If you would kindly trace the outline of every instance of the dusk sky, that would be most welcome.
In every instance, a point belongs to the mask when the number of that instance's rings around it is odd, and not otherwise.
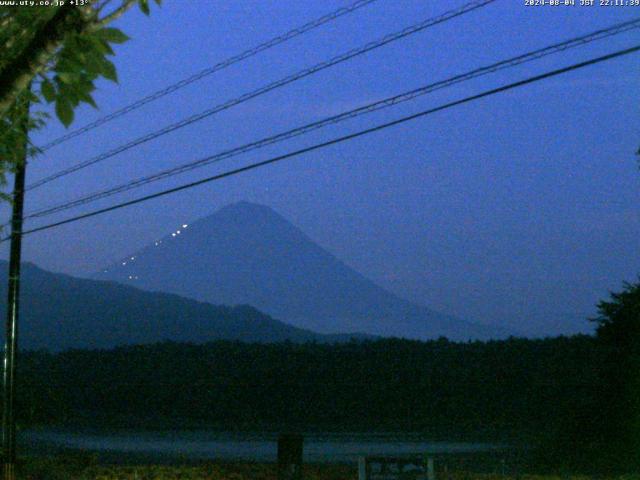
[[[405,298],[466,320],[497,324],[523,333],[552,334],[590,329],[586,318],[595,315],[595,303],[640,274],[640,173],[636,151],[640,145],[640,54],[634,54],[452,109],[271,166],[24,238],[24,259],[52,271],[86,276],[177,228],[233,202],[245,200],[268,205],[302,229],[313,240],[380,285]],[[523,0],[500,1],[338,65],[27,193],[28,212],[192,160],[503,59],[640,16],[640,7],[526,7]],[[167,0],[147,18],[136,8],[116,25],[133,38],[115,50],[120,83],[100,82],[95,98],[101,110],[80,107],[71,130],[281,33],[345,5],[348,1],[272,0]],[[29,165],[27,183],[302,69],[465,3],[461,1],[380,0],[323,27],[208,77],[120,119],[52,149]],[[471,94],[637,44],[640,36],[636,30],[431,94],[399,106],[344,123],[29,224],[33,227],[208,176],[445,103]],[[32,139],[40,145],[66,132],[54,119]]]

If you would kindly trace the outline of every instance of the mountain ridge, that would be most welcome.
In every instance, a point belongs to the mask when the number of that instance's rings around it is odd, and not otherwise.
[[[382,288],[318,245],[301,230],[269,207],[249,202],[238,202],[221,208],[212,214],[189,224],[183,224],[174,231],[102,270],[94,278],[113,280],[151,291],[163,291],[216,304],[249,304],[266,313],[298,327],[325,333],[344,331],[360,331],[373,335],[426,339],[445,336],[453,340],[504,338],[510,334],[500,328],[465,321],[407,301]]]
[[[21,279],[19,341],[22,349],[61,350],[83,348],[109,348],[127,345],[153,343],[165,341],[202,343],[218,340],[232,340],[263,343],[288,341],[297,342],[337,342],[363,338],[360,334],[321,335],[311,331],[294,327],[271,317],[248,305],[225,306],[208,304],[169,293],[145,291],[114,282],[78,278],[63,274],[48,272],[30,263],[23,263]],[[8,263],[0,260],[0,303],[2,311],[6,311],[6,281],[8,270]]]

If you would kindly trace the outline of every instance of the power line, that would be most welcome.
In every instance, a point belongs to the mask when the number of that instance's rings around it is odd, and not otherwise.
[[[381,110],[432,92],[491,73],[526,63],[553,54],[626,32],[640,27],[640,18],[639,18],[596,31],[501,61],[437,82],[381,100],[274,135],[200,159],[150,175],[84,196],[68,202],[44,208],[27,214],[25,218],[41,218],[55,213],[103,199],[160,180],[164,179],[242,154],[253,150],[299,136],[318,129],[366,114]]]
[[[340,17],[353,12],[378,0],[358,0],[350,5],[331,12],[303,25],[229,58],[201,71],[142,98],[133,103],[100,118],[84,126],[59,137],[40,147],[40,151],[45,151],[113,120],[129,113],[145,105],[172,93],[206,77],[276,46],[317,28]]]
[[[21,235],[31,234],[74,222],[147,201],[218,180],[269,165],[313,151],[350,140],[408,122],[434,113],[510,90],[595,64],[640,51],[640,44],[627,49],[622,50],[538,75],[493,89],[414,114],[347,135],[339,137],[282,155],[189,183],[107,207],[21,232]],[[0,242],[6,241],[10,237],[5,237]]]
[[[336,65],[388,44],[436,25],[447,21],[492,3],[497,0],[475,0],[460,7],[388,35],[308,68],[302,70],[216,106],[138,138],[97,156],[53,174],[27,186],[27,191],[41,186],[52,181],[90,166],[159,137],[199,121],[221,111],[226,110],[249,100]]]

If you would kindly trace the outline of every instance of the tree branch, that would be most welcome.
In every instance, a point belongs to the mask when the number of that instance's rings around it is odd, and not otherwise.
[[[16,58],[0,70],[0,117],[4,116],[17,97],[27,86],[36,75],[45,71],[47,64],[53,57],[62,44],[66,34],[97,31],[120,17],[135,4],[137,0],[122,0],[121,5],[106,16],[101,19],[97,18],[97,13],[92,7],[80,7],[68,5],[59,7],[57,12],[43,25],[30,42]]]
[[[108,15],[97,21],[93,23],[90,28],[92,30],[96,30],[101,28],[114,21],[120,17],[135,4],[137,0],[124,0],[122,4],[118,8],[114,10]]]
[[[20,93],[26,89],[33,77],[41,71],[62,43],[66,34],[72,31],[80,31],[84,27],[83,20],[79,15],[76,7],[68,5],[60,7],[53,17],[47,22],[43,26],[18,56],[0,71],[0,117],[5,115]]]

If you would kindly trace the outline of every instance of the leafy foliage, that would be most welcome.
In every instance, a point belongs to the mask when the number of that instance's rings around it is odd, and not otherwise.
[[[625,283],[622,291],[611,293],[611,300],[599,302],[599,316],[593,320],[597,325],[597,334],[601,341],[617,348],[624,356],[632,354],[640,348],[639,339],[640,341],[640,282],[635,284]]]
[[[620,292],[611,293],[611,298],[598,304],[599,316],[592,320],[598,326],[594,347],[600,352],[598,362],[585,368],[592,368],[594,384],[598,387],[597,394],[582,398],[576,398],[572,406],[558,424],[555,433],[549,438],[549,447],[545,453],[549,461],[558,464],[563,464],[571,468],[581,465],[600,465],[602,469],[640,471],[640,401],[640,297],[640,283],[632,284],[627,283]]]
[[[95,82],[100,76],[117,83],[117,75],[115,66],[108,57],[114,55],[111,44],[118,44],[123,43],[129,38],[121,31],[115,28],[104,28],[94,32],[75,35],[70,37],[65,43],[59,53],[55,68],[47,74],[41,74],[40,95],[47,103],[55,103],[56,114],[62,123],[67,126],[73,121],[74,109],[82,102],[98,108],[91,94],[95,89]]]
[[[109,2],[96,2],[89,6],[48,6],[3,8],[0,12],[0,76],[3,81],[0,98],[0,185],[5,185],[5,176],[20,159],[15,156],[16,142],[24,142],[24,131],[23,126],[16,123],[16,108],[19,103],[27,101],[31,106],[26,132],[42,127],[49,117],[44,111],[37,109],[37,105],[46,103],[54,105],[55,116],[67,127],[73,122],[75,110],[82,102],[98,108],[92,95],[96,87],[96,81],[101,78],[117,82],[117,70],[111,59],[114,54],[113,46],[127,41],[129,37],[117,28],[107,26],[136,3],[145,14],[150,13],[148,0],[122,0],[109,11],[104,12]],[[28,154],[33,155],[38,151],[30,144]],[[52,31],[58,34],[52,37]]]
[[[640,469],[640,459],[638,455],[640,446],[640,282],[634,284],[626,283],[621,291],[613,293],[608,301],[602,301],[598,306],[600,316],[593,320],[598,324],[597,333],[598,340],[607,351],[602,367],[601,383],[605,386],[607,393],[591,414],[603,416],[603,427],[598,432],[601,449],[607,452],[616,462]]]

